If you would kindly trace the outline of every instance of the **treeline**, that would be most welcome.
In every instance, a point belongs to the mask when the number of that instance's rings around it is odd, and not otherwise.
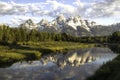
[[[20,27],[18,28],[12,28],[8,26],[4,25],[0,26],[0,42],[22,42],[26,41],[24,42],[31,41],[35,41],[33,42],[42,41],[77,41],[77,37],[75,37],[68,35],[65,33],[58,33],[50,32],[52,33],[44,32],[40,32],[36,30],[32,29],[34,30],[29,30],[25,28]]]
[[[36,42],[41,41],[67,41],[76,42],[91,43],[120,43],[120,31],[116,32],[115,31],[112,35],[108,36],[94,36],[96,37],[92,36],[84,37],[79,37],[71,36],[65,33],[59,33],[49,32],[51,33],[47,32],[40,32],[34,29],[33,30],[29,30],[25,28],[21,27],[16,28],[12,28],[8,26],[4,25],[1,25],[0,28],[0,42],[25,42],[32,41]]]
[[[120,43],[120,31],[118,31],[114,32],[112,35],[106,36],[90,36],[84,37],[80,37],[79,41],[82,42],[87,43],[85,42],[92,43]]]

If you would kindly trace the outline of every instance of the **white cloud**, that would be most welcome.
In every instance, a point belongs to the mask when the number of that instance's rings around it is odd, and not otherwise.
[[[7,3],[7,2],[0,1],[0,15],[24,15],[26,14],[39,13],[37,12],[41,11],[42,6],[41,8],[41,5],[43,4],[39,3],[34,3],[20,4],[12,2]]]
[[[25,17],[21,17],[24,18],[26,17],[24,16],[26,16],[31,15],[37,18],[38,17],[48,16],[49,17],[55,17],[56,15],[63,14],[67,16],[73,16],[80,15],[81,17],[88,18],[95,18],[108,17],[112,17],[116,16],[115,17],[120,15],[120,0],[100,0],[102,1],[93,0],[95,1],[90,3],[84,2],[82,2],[79,0],[74,1],[73,4],[62,3],[62,2],[55,0],[46,0],[45,2],[33,3],[28,3],[20,4],[12,2],[2,2],[5,0],[1,1],[0,2],[0,15],[4,16],[5,15],[14,15],[18,16],[17,15],[23,16]],[[15,21],[13,20],[13,22],[17,22]]]
[[[69,16],[67,15],[71,16],[69,15],[75,15],[76,10],[77,11],[75,6],[69,5],[70,4],[66,4],[59,2],[58,2],[55,0],[47,0],[46,3],[48,7],[49,5],[48,15],[52,17],[57,16],[55,15],[63,14]]]
[[[101,17],[106,16],[106,17],[119,15],[120,13],[120,0],[103,0],[98,2],[88,3],[82,2],[79,0],[75,0],[77,1],[73,2],[73,5],[67,4],[62,3],[55,0],[47,0],[47,1],[43,3],[44,2],[38,3],[32,3],[20,4],[12,2],[7,3],[7,2],[0,1],[0,15],[24,15],[29,14],[42,16],[45,15],[51,16],[55,16],[62,13],[65,15],[73,16],[78,15],[80,15],[84,17]]]
[[[35,23],[40,21],[41,18],[34,17],[21,15],[22,16],[19,15],[17,15],[13,17],[10,21],[9,25],[12,26],[17,26],[22,23],[29,19],[32,19]]]
[[[119,3],[120,5],[120,0],[103,0],[102,2],[98,2],[93,4],[92,7],[93,10],[92,10],[90,14],[92,18],[93,17],[94,17],[95,14],[95,17],[109,17],[118,16],[120,13],[120,7]]]
[[[6,2],[0,1],[0,12],[1,10],[0,15],[24,15],[28,14],[37,15],[43,15],[41,16],[46,15],[51,16],[55,16],[61,13],[66,14],[74,15],[75,11],[76,11],[75,7],[70,5],[61,3],[54,0],[47,0],[46,2],[42,3],[34,3],[20,4],[12,2],[8,3]]]

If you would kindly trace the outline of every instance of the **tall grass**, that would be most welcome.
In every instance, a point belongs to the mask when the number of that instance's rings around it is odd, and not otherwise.
[[[26,42],[28,43],[24,43],[24,47],[25,46],[28,46],[32,48],[37,48],[44,49],[48,50],[52,52],[55,52],[60,51],[58,52],[67,51],[72,49],[85,48],[96,46],[93,44],[87,44],[83,43],[85,44],[81,43],[69,42]],[[23,45],[22,43],[18,43],[22,45]],[[42,53],[44,53],[43,51]]]

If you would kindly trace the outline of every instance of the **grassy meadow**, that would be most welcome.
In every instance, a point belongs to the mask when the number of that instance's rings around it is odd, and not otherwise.
[[[85,44],[81,43],[69,42],[56,42],[52,41],[54,42],[18,42],[17,44],[13,44],[9,43],[6,45],[1,44],[0,47],[0,66],[3,66],[3,64],[11,64],[18,61],[27,60],[35,60],[40,59],[41,56],[44,55],[52,53],[61,52],[67,52],[65,51],[81,48],[85,48],[92,47],[95,45],[93,44]]]

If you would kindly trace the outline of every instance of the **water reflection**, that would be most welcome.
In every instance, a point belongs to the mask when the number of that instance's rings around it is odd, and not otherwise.
[[[87,77],[93,74],[103,63],[103,62],[107,62],[107,61],[111,60],[117,56],[117,54],[114,54],[110,49],[106,48],[91,48],[89,49],[84,49],[76,50],[66,53],[67,54],[58,53],[50,55],[44,56],[38,61],[28,62],[30,63],[24,62],[21,63],[21,62],[13,64],[11,67],[5,69],[1,68],[0,71],[0,79],[5,80],[3,79],[17,80],[15,79],[26,80],[83,80]]]
[[[47,62],[52,62],[62,69],[67,66],[77,66],[77,67],[84,64],[85,63],[91,62],[99,58],[100,56],[91,55],[92,52],[88,50],[83,52],[81,50],[77,50],[77,51],[70,52],[65,55],[63,54],[58,54],[54,55],[44,56],[40,61],[43,65],[47,65],[49,63]]]

